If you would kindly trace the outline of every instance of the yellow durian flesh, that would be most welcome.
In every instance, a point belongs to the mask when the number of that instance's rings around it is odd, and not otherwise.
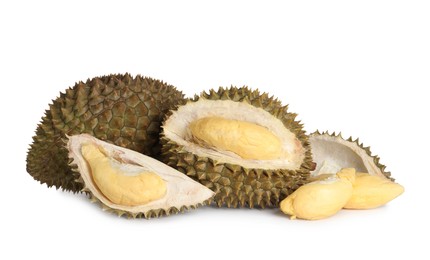
[[[270,160],[280,158],[282,155],[283,151],[280,139],[265,127],[252,123],[244,121],[225,118],[214,116],[197,119],[188,126],[194,139],[198,143],[204,146],[218,150],[224,150],[232,152],[244,159],[259,160]]]
[[[132,206],[143,205],[155,200],[159,199],[166,194],[166,184],[164,180],[156,174],[151,172],[141,170],[122,168],[120,163],[108,157],[96,146],[92,144],[81,145],[82,155],[87,162],[91,170],[92,177],[97,187],[101,192],[107,198],[113,203],[126,206]]]
[[[291,219],[299,218],[309,220],[316,220],[329,217],[335,214],[344,207],[351,197],[353,192],[353,183],[355,179],[355,169],[351,168],[343,169],[334,176],[327,179],[313,182],[303,185],[280,203],[280,208],[282,212],[291,216]]]
[[[404,187],[399,184],[395,183],[390,180],[386,178],[366,173],[356,173],[356,179],[353,185],[353,191],[352,196],[344,207],[348,209],[369,209],[378,207],[383,205],[387,203],[400,195],[404,192]]]

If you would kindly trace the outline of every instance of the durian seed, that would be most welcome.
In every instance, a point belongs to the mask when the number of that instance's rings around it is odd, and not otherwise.
[[[266,128],[256,124],[244,121],[228,119],[214,116],[201,118],[190,123],[189,128],[195,142],[201,145],[217,150],[223,150],[232,152],[244,159],[259,160],[266,160],[277,159],[281,157],[283,152],[280,139]]]
[[[302,186],[290,195],[279,204],[282,212],[291,216],[291,219],[299,218],[309,220],[316,220],[329,217],[341,210],[351,197],[353,192],[353,183],[355,180],[355,169],[351,168],[346,168],[329,178],[322,180],[309,183]]]
[[[166,182],[156,174],[148,171],[143,170],[143,168],[128,168],[122,167],[121,163],[109,158],[97,147],[91,144],[84,144],[81,149],[83,157],[87,162],[91,169],[92,177],[98,188],[111,202],[121,205],[128,206],[132,206],[143,205],[155,200],[162,198],[166,193]]]
[[[348,202],[344,207],[348,209],[369,209],[378,207],[383,205],[387,203],[400,195],[404,192],[404,187],[399,184],[395,183],[388,179],[375,175],[371,175],[367,173],[356,173],[356,180],[353,186],[353,192],[352,196]]]

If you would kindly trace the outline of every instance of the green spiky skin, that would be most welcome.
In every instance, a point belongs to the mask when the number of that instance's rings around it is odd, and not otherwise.
[[[183,206],[178,209],[177,207],[171,207],[165,210],[163,209],[156,209],[134,214],[130,212],[121,210],[113,209],[105,205],[98,199],[90,193],[88,193],[91,202],[99,204],[103,210],[117,215],[120,217],[133,218],[143,218],[147,219],[154,218],[158,218],[164,216],[168,216],[172,215],[186,212],[203,206],[211,204],[211,199],[205,201],[196,205],[188,206]]]
[[[161,81],[146,77],[139,76],[133,77],[128,74],[118,74],[88,79],[85,83],[79,82],[68,89],[52,102],[37,128],[27,155],[27,171],[35,179],[42,183],[78,193],[83,188],[82,183],[75,181],[80,177],[72,171],[69,166],[68,152],[63,143],[65,136],[86,133],[108,142],[140,152],[150,156],[157,157],[160,153],[159,135],[161,122],[166,112],[184,102],[183,94],[174,87]]]
[[[212,90],[208,93],[203,92],[200,97],[196,96],[191,102],[195,102],[202,98],[210,100],[231,100],[237,102],[245,102],[265,110],[283,122],[284,126],[294,133],[305,149],[305,159],[298,170],[277,169],[279,170],[248,169],[238,165],[218,162],[206,157],[201,157],[189,152],[182,146],[168,139],[162,134],[162,159],[167,164],[186,174],[216,192],[214,201],[218,206],[237,207],[269,207],[278,206],[279,202],[299,187],[308,182],[310,171],[314,166],[311,156],[310,145],[308,141],[308,137],[303,130],[303,125],[295,119],[297,114],[287,112],[288,106],[282,106],[281,102],[265,93],[260,94],[258,90],[251,91],[246,87],[238,88],[232,87],[227,89],[219,87],[218,91]]]
[[[359,138],[356,138],[355,140],[351,137],[350,137],[346,139],[343,138],[341,132],[339,132],[339,134],[334,133],[336,132],[329,133],[329,131],[322,132],[316,131],[309,135],[312,136],[316,136],[323,135],[336,138],[340,138],[346,141],[353,143],[358,147],[366,152],[366,154],[372,158],[374,163],[381,171],[384,176],[389,179],[393,181],[395,181],[395,179],[391,177],[391,172],[389,172],[385,171],[386,167],[386,166],[380,163],[380,157],[376,155],[372,155],[370,148],[370,146],[365,147],[363,143],[360,143]]]

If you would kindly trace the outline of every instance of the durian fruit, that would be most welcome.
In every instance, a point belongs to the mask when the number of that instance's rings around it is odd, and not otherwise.
[[[343,168],[355,168],[357,172],[364,172],[373,175],[392,180],[391,173],[384,171],[386,167],[379,162],[379,157],[371,155],[370,147],[366,147],[357,139],[355,140],[351,137],[347,139],[343,139],[340,133],[337,135],[334,133],[330,134],[327,132],[321,133],[317,131],[308,136],[312,149],[313,159],[316,164],[315,170],[311,172],[312,177],[322,174],[332,174],[337,172]]]
[[[140,152],[150,156],[157,157],[160,153],[159,135],[161,122],[167,111],[184,102],[183,94],[174,87],[156,79],[139,76],[133,77],[128,74],[122,75],[118,74],[89,79],[85,82],[79,82],[64,92],[50,104],[41,122],[38,126],[27,156],[27,171],[35,179],[48,185],[76,192],[80,191],[83,187],[81,183],[76,182],[77,178],[68,166],[68,154],[63,142],[66,135],[74,135],[82,133],[86,133],[108,142]]]
[[[390,201],[394,199],[400,195],[404,192],[404,187],[397,183],[395,183],[390,180],[386,178],[375,175],[371,175],[367,173],[360,173],[356,173],[356,177],[355,181],[353,185],[353,193],[350,199],[344,207],[348,209],[369,209],[378,207],[384,205]]]
[[[246,87],[238,88],[232,87],[204,92],[172,112],[163,123],[162,142],[163,161],[173,167],[186,174],[216,192],[214,200],[218,206],[237,207],[256,207],[278,206],[280,200],[308,181],[309,173],[313,165],[309,146],[308,137],[302,129],[302,124],[295,120],[296,114],[287,111],[287,106],[282,106],[281,102],[265,93],[261,94],[258,90],[251,90]]]
[[[120,215],[125,215],[129,217],[142,217],[149,218],[176,213],[210,203],[210,199],[214,196],[214,192],[178,171],[150,157],[137,152],[102,141],[87,134],[68,136],[67,148],[71,162],[71,168],[80,174],[79,180],[84,186],[83,190],[89,194],[94,201],[100,202],[105,210],[112,211]]]
[[[297,218],[309,220],[317,220],[329,217],[335,214],[342,209],[352,196],[353,190],[353,184],[355,180],[355,169],[351,168],[341,169],[337,174],[323,180],[311,182],[300,187],[280,203],[280,208],[282,212],[291,216],[290,218],[293,219]]]

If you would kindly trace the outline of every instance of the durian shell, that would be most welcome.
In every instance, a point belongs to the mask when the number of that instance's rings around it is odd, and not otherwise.
[[[261,94],[258,90],[251,90],[246,87],[239,88],[235,87],[225,88],[220,87],[217,91],[210,89],[209,93],[203,92],[200,96],[196,96],[188,102],[196,102],[201,98],[209,100],[230,100],[236,102],[245,102],[255,107],[263,109],[281,121],[300,141],[305,150],[305,158],[298,170],[279,169],[275,170],[255,169],[246,168],[236,164],[218,162],[208,157],[202,157],[189,152],[182,146],[166,138],[163,130],[161,136],[163,161],[213,190],[216,194],[214,200],[217,206],[238,207],[269,207],[278,206],[280,201],[302,185],[308,182],[309,173],[313,166],[308,138],[301,123],[295,120],[296,114],[288,112],[288,106],[282,106],[281,102],[265,93]]]
[[[87,134],[83,134],[68,137],[67,148],[70,159],[70,168],[79,174],[80,178],[77,180],[84,186],[83,191],[89,194],[92,202],[100,203],[104,211],[116,213],[119,216],[125,216],[131,218],[146,218],[146,219],[183,212],[211,203],[211,199],[214,195],[214,192],[178,171],[170,167],[155,159],[137,152],[108,143],[95,138]],[[93,180],[90,168],[81,153],[81,148],[82,144],[92,144],[102,148],[105,154],[124,163],[131,164],[135,166],[143,166],[150,171],[156,173],[166,182],[167,188],[166,194],[161,198],[139,206],[125,206],[116,204],[112,202],[102,194]]]
[[[183,94],[174,87],[156,79],[139,76],[133,77],[129,74],[117,74],[89,79],[85,82],[79,82],[65,91],[49,105],[41,122],[37,127],[35,136],[27,154],[27,171],[33,178],[41,183],[46,183],[48,187],[53,186],[78,193],[83,188],[82,184],[76,181],[79,176],[73,173],[68,164],[68,154],[63,142],[65,136],[86,133],[119,146],[128,148],[155,157],[159,156],[160,152],[159,136],[161,122],[166,112],[184,102]]]
[[[366,172],[373,175],[377,175],[394,181],[390,172],[386,171],[386,166],[380,163],[380,158],[376,155],[372,155],[370,147],[365,146],[357,139],[350,137],[346,139],[342,137],[341,133],[337,134],[334,132],[330,134],[328,131],[324,132],[315,131],[317,132],[310,134],[309,140],[312,148],[314,161],[316,162],[317,166],[315,170],[310,173],[314,176],[321,174],[328,174],[324,172],[318,172],[322,163],[326,160],[335,160],[339,168],[348,168],[353,167],[360,172]],[[354,154],[354,156],[350,156],[341,160],[336,154],[340,153],[339,149],[347,149],[348,152]],[[325,144],[321,144],[321,140],[325,142]],[[333,145],[329,144],[333,142]],[[342,153],[343,156],[346,153]]]

